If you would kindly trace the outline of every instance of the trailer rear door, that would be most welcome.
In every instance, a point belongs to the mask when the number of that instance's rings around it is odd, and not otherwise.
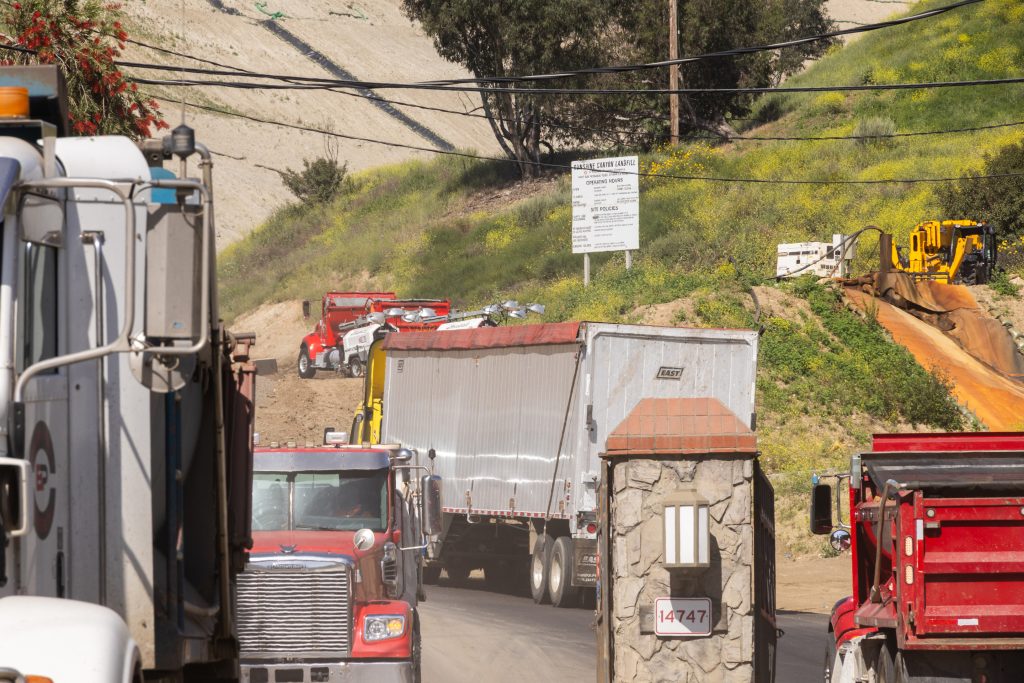
[[[585,375],[580,385],[583,406],[575,450],[577,470],[572,478],[578,485],[574,493],[575,510],[596,510],[596,484],[599,470],[598,455],[604,450],[607,437],[643,398],[717,398],[751,428],[755,426],[754,406],[758,333],[751,330],[701,329],[585,323]]]

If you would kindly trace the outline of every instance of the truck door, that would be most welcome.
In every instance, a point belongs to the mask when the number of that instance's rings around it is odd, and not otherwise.
[[[68,367],[62,367],[38,375],[27,383],[24,398],[24,457],[30,464],[29,488],[31,497],[29,505],[30,532],[19,539],[17,581],[18,589],[33,595],[64,597],[67,593],[68,466]],[[35,363],[56,356],[65,351],[66,297],[62,296],[67,286],[66,255],[62,247],[29,242],[19,242],[19,260],[17,330],[15,341],[16,369],[18,373]]]

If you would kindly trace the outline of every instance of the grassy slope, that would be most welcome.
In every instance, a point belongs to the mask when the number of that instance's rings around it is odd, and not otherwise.
[[[593,287],[581,289],[580,259],[569,253],[571,214],[568,178],[563,176],[542,191],[498,210],[474,211],[477,201],[507,181],[508,166],[444,157],[436,161],[382,168],[357,175],[332,207],[286,207],[244,241],[225,250],[221,263],[222,301],[229,318],[267,301],[317,297],[328,287],[387,286],[409,295],[451,297],[462,306],[513,296],[547,303],[550,319],[637,320],[637,307],[686,297],[692,301],[679,321],[701,325],[753,325],[748,286],[773,273],[776,243],[824,238],[872,223],[902,238],[917,221],[939,215],[931,184],[804,186],[725,184],[701,181],[643,180],[641,248],[633,271],[625,272],[620,255],[597,255]],[[760,390],[762,446],[773,469],[794,474],[776,481],[782,493],[799,491],[808,468],[840,465],[852,448],[864,446],[871,431],[921,425],[943,429],[963,424],[939,380],[920,369],[906,353],[887,342],[878,327],[845,311],[829,292],[807,284],[787,285],[787,295],[807,303],[805,313],[785,312],[765,316]],[[1024,9],[1015,0],[990,0],[940,17],[872,34],[826,57],[789,84],[809,85],[1015,77],[1024,72]],[[664,173],[769,178],[874,179],[957,175],[982,164],[982,154],[1024,137],[1024,128],[1008,127],[980,133],[903,138],[884,145],[854,142],[742,142],[715,148],[697,144],[642,156],[647,168]],[[749,132],[756,135],[845,135],[870,118],[888,118],[899,132],[957,128],[1017,121],[1024,85],[983,88],[774,96],[758,103],[758,117],[771,121]],[[876,250],[873,236],[861,241],[858,266],[872,267]],[[803,499],[795,496],[782,513],[795,518]],[[797,551],[809,548],[808,540],[794,536],[789,545]]]

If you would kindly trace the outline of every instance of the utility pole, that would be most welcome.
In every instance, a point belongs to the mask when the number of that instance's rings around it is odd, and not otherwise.
[[[678,59],[678,34],[677,17],[678,9],[677,0],[669,0],[669,60]],[[679,142],[679,95],[673,91],[669,96],[670,102],[670,143],[676,146]],[[669,89],[674,91],[679,89],[679,64],[672,64],[669,69]]]

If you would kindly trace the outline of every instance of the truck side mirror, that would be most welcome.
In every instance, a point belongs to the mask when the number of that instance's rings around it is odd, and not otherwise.
[[[302,300],[302,313],[304,319],[308,319],[311,315],[310,304],[310,300]]]
[[[812,534],[829,534],[833,529],[832,516],[832,487],[827,484],[815,484],[813,488],[810,512],[810,529]]]
[[[421,499],[421,510],[422,530],[425,535],[430,536],[442,533],[441,494],[441,477],[434,475],[425,475],[420,479]]]

